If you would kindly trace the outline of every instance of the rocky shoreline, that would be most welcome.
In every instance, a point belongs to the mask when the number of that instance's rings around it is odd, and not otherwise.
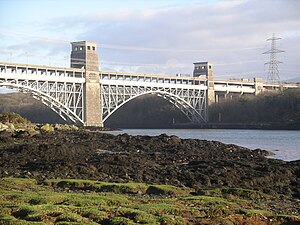
[[[181,139],[175,136],[168,136],[164,134],[155,137],[147,136],[132,136],[125,134],[115,136],[110,134],[79,129],[58,129],[54,126],[48,125],[52,128],[35,129],[33,133],[26,130],[4,131],[0,132],[0,177],[19,177],[34,178],[40,180],[58,178],[90,179],[113,182],[139,182],[155,184],[169,184],[177,186],[184,186],[193,188],[214,187],[238,187],[259,190],[269,194],[276,194],[300,199],[300,161],[285,162],[281,160],[265,158],[270,153],[259,149],[253,151],[239,146],[212,141],[188,139]]]

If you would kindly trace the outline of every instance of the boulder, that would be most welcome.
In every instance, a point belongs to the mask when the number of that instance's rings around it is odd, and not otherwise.
[[[1,123],[0,124],[0,132],[3,131],[4,131],[8,130],[9,126],[5,124]]]
[[[62,124],[55,124],[54,127],[55,130],[66,131],[74,130],[78,130],[79,129],[78,127],[74,125]]]
[[[54,132],[54,127],[53,127],[49,124],[48,123],[44,125],[40,128],[42,130],[40,131],[49,132]]]

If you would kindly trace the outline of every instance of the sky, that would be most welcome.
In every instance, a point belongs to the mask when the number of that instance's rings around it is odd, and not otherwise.
[[[107,1],[97,0],[0,0],[0,61],[70,67],[70,42],[84,40],[97,42],[101,70],[122,71],[174,75],[179,73],[192,76],[194,62],[209,61],[214,64],[214,76],[219,79],[246,78],[261,77],[266,79],[268,71],[268,65],[264,65],[269,59],[270,55],[261,53],[268,51],[271,47],[270,41],[265,41],[275,33],[276,37],[283,38],[277,41],[277,48],[286,51],[277,55],[277,60],[284,62],[279,65],[280,76],[281,80],[300,79],[300,1],[296,0],[205,0],[111,0]]]

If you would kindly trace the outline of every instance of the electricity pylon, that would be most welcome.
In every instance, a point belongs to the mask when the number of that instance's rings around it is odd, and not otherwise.
[[[285,52],[276,48],[276,41],[282,39],[280,38],[275,37],[275,36],[274,32],[273,35],[271,38],[267,39],[267,41],[271,41],[271,48],[270,50],[263,53],[264,54],[270,54],[270,61],[265,63],[266,64],[264,65],[269,64],[269,68],[267,80],[268,81],[272,83],[280,83],[280,79],[279,75],[278,64],[282,63],[282,62],[277,60],[275,54]]]

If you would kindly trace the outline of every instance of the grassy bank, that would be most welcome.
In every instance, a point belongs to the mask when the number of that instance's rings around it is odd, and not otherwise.
[[[40,183],[33,179],[13,178],[1,178],[0,183],[0,224],[8,225],[27,224],[131,224],[284,224],[299,224],[300,217],[292,211],[297,205],[286,200],[278,199],[278,196],[270,196],[257,191],[231,188],[203,189],[197,190],[167,185],[153,185],[141,183],[110,183],[87,180],[64,180],[60,179],[46,180]]]

